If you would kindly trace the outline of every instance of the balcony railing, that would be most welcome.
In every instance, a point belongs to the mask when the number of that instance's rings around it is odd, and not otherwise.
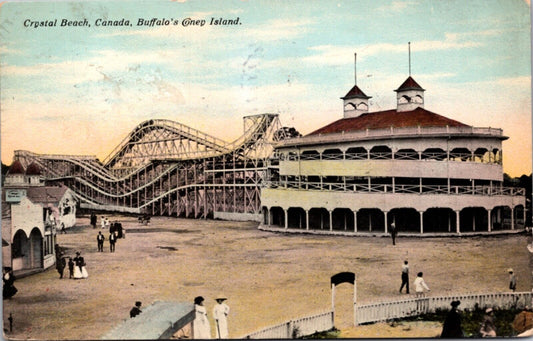
[[[343,192],[376,193],[400,193],[423,194],[449,194],[462,195],[467,194],[489,196],[503,195],[508,196],[521,196],[525,195],[525,189],[517,187],[487,186],[458,186],[436,185],[429,185],[381,184],[359,184],[295,181],[283,181],[264,181],[263,186],[267,188],[282,188],[304,190],[331,191]]]

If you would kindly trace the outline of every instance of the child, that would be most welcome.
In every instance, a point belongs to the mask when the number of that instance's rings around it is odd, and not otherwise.
[[[70,256],[69,259],[68,265],[69,269],[69,277],[70,279],[73,278],[74,264],[73,260]]]

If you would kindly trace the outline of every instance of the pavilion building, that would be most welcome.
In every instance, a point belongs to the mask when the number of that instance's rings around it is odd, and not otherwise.
[[[261,193],[263,220],[260,228],[293,232],[344,234],[387,234],[393,223],[401,234],[431,235],[473,233],[494,233],[523,229],[525,220],[525,189],[503,187],[502,142],[507,139],[502,129],[474,127],[424,109],[424,90],[410,75],[396,91],[397,105],[395,109],[369,113],[369,97],[356,85],[343,97],[344,117],[316,130],[305,136],[281,141],[276,145],[268,176]]]

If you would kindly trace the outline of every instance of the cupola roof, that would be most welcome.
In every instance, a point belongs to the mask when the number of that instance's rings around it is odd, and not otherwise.
[[[7,173],[8,174],[24,174],[25,172],[25,170],[22,164],[19,160],[15,160],[11,165]]]
[[[418,90],[425,91],[410,75],[395,92],[401,91],[410,90]]]
[[[366,95],[357,85],[354,85],[350,91],[343,97],[340,98],[342,99],[361,98],[368,99],[372,97]]]
[[[41,170],[39,166],[34,162],[32,162],[28,167],[26,171],[26,175],[39,175],[41,174]]]

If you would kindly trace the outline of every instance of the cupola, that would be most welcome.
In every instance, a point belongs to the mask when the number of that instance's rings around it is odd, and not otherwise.
[[[344,118],[348,118],[360,116],[361,114],[368,113],[369,106],[368,101],[371,97],[367,96],[357,85],[354,85],[352,89],[343,97],[340,98],[343,99],[344,113]]]
[[[397,112],[407,111],[411,111],[419,107],[424,108],[424,90],[410,75],[397,90],[396,88],[395,92],[397,93]]]
[[[345,96],[340,98],[343,100],[343,108],[344,118],[348,118],[357,117],[363,114],[368,113],[369,107],[368,101],[371,97],[367,96],[357,85],[356,59],[356,54],[354,54],[354,71],[355,85],[351,89]]]

